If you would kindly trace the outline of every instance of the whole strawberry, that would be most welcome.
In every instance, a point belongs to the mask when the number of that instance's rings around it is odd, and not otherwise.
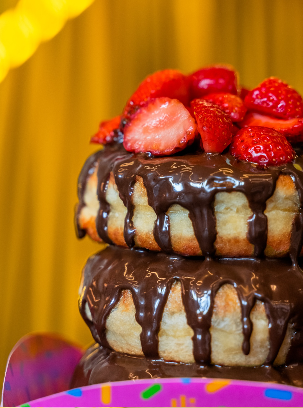
[[[271,115],[280,118],[285,119],[303,117],[303,100],[299,93],[286,83],[279,79],[274,77],[270,77],[262,82],[259,86],[250,91],[245,98],[244,102],[247,108],[254,111]]]
[[[212,65],[214,66],[205,67],[194,72],[188,77],[189,81],[190,90],[192,99],[201,98],[206,95],[212,93],[220,93],[222,92],[234,94],[236,95],[238,91],[238,79],[237,74],[233,67],[229,65]]]
[[[203,99],[196,99],[191,102],[191,107],[195,117],[201,138],[201,147],[208,153],[221,153],[231,142],[233,134],[233,124],[229,116],[215,104]]]
[[[129,99],[124,109],[123,115],[128,119],[137,109],[151,99],[161,97],[167,97],[173,99],[177,99],[185,105],[185,106],[189,104],[189,93],[187,77],[178,70],[167,69],[165,70],[158,71],[148,76],[142,81],[137,89]]]
[[[241,98],[235,95],[228,93],[213,93],[205,96],[203,99],[207,100],[216,104],[225,112],[230,116],[233,122],[238,122],[243,120],[247,110]]]
[[[293,161],[295,153],[291,145],[285,137],[285,136],[273,129],[260,126],[252,126],[250,127],[246,127],[240,130],[233,139],[230,148],[231,154],[238,159],[254,163],[263,166],[278,166]]]

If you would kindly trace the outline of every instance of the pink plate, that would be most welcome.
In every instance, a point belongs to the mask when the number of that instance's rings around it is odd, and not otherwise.
[[[78,406],[85,407],[120,407],[124,406],[139,407],[165,407],[169,406],[176,407],[220,407],[224,406],[229,407],[233,406],[250,407],[303,407],[303,390],[295,387],[277,385],[252,382],[198,378],[177,378],[175,379],[159,379],[126,381],[96,385],[79,388],[53,395],[24,404],[23,406],[40,407]]]

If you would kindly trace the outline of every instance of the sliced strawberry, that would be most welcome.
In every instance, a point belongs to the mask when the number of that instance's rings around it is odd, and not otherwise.
[[[249,92],[245,98],[244,102],[247,108],[254,111],[275,116],[279,118],[286,119],[303,117],[303,100],[299,93],[286,83],[279,79],[274,77],[270,77],[262,82],[259,86]]]
[[[191,94],[191,99],[201,98],[208,94],[213,93],[229,93],[237,95],[238,81],[236,72],[231,65],[214,65],[207,67],[203,68],[189,75],[189,83]]]
[[[247,110],[241,98],[235,95],[228,93],[213,93],[205,96],[203,99],[207,100],[214,103],[219,106],[222,110],[230,116],[233,122],[237,122],[242,121],[244,117]]]
[[[264,166],[276,166],[290,162],[295,158],[295,152],[285,136],[273,129],[259,126],[249,126],[241,129],[233,139],[230,148],[231,154],[240,160],[242,160],[258,164]]]
[[[189,144],[193,142],[195,138],[197,126],[194,119],[180,101],[164,97],[160,97],[148,101],[133,114],[130,121],[124,126],[124,146],[126,150],[137,153],[142,152],[150,152],[154,155],[162,156],[166,155],[170,155],[182,150]]]
[[[91,143],[106,144],[113,143],[115,140],[115,130],[120,128],[121,117],[120,115],[111,119],[100,123],[98,132],[92,137],[90,141]]]
[[[291,142],[293,138],[302,134],[303,134],[303,118],[281,119],[276,118],[271,116],[261,114],[254,112],[250,112],[243,118],[245,119],[238,124],[241,128],[249,126],[262,126],[272,128],[280,132]]]
[[[191,104],[197,122],[198,130],[201,136],[201,145],[207,153],[221,153],[231,142],[233,134],[233,124],[229,116],[216,105],[203,99],[195,99]]]
[[[153,98],[166,97],[173,99],[177,99],[185,105],[189,105],[189,97],[188,80],[186,76],[177,70],[168,69],[166,70],[158,71],[144,79],[132,96],[130,98],[127,103],[123,113],[126,118],[131,114],[139,107],[145,104],[149,100]]]

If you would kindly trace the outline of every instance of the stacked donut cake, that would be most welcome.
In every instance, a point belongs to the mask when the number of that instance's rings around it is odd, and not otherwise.
[[[273,77],[267,79],[250,91],[239,86],[237,74],[232,66],[214,65],[185,76],[177,70],[158,71],[144,80],[128,101],[121,115],[102,123],[92,141],[102,146],[87,160],[80,174],[78,185],[79,201],[76,212],[77,231],[80,238],[87,234],[94,240],[108,244],[102,251],[89,258],[83,271],[79,301],[80,312],[91,331],[95,344],[87,352],[75,371],[72,387],[109,381],[156,377],[205,376],[276,381],[303,386],[303,371],[300,364],[303,359],[303,275],[300,265],[303,231],[303,163],[299,146],[303,138],[303,100],[297,91],[280,79]]]

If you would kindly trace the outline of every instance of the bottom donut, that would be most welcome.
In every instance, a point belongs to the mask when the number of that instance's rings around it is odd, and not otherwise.
[[[102,383],[129,380],[156,378],[197,377],[218,378],[254,381],[270,382],[303,387],[303,364],[295,364],[287,366],[277,367],[270,366],[248,367],[221,366],[217,365],[207,366],[200,365],[196,363],[188,364],[149,359],[144,357],[131,356],[116,352],[95,344],[88,349],[76,368],[70,386],[71,388],[75,388]]]
[[[292,265],[291,260],[245,259],[208,259],[200,257],[186,258],[181,256],[110,246],[90,258],[84,268],[81,286],[79,303],[82,316],[89,327],[95,341],[104,347],[129,355],[140,356],[152,359],[203,365],[239,366],[286,365],[303,362],[303,274],[299,266]]]

